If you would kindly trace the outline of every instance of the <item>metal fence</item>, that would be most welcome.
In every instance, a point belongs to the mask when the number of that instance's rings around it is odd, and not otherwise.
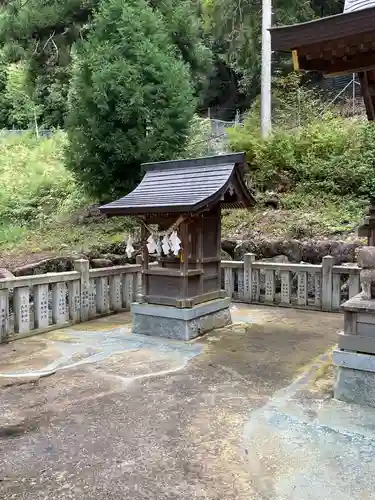
[[[35,133],[36,135],[36,130],[34,129],[0,129],[0,136],[6,137],[9,136],[14,136],[27,134],[31,133]],[[38,137],[43,137],[47,138],[51,137],[54,133],[54,131],[52,130],[47,130],[39,129],[37,133]]]

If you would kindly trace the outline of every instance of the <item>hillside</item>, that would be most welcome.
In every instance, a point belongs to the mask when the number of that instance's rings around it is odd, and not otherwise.
[[[103,219],[95,208],[95,200],[87,198],[72,176],[64,167],[63,156],[66,138],[60,131],[52,137],[38,140],[32,136],[0,137],[0,267],[11,268],[50,256],[63,254],[76,255],[94,251],[124,241],[127,233],[137,229],[128,219]],[[299,183],[287,192],[269,195],[265,192],[258,191],[258,206],[251,212],[237,211],[225,213],[223,219],[223,237],[238,240],[248,239],[252,240],[331,239],[349,241],[355,240],[355,230],[364,212],[364,203],[353,194],[343,196],[321,192],[319,196],[315,193],[305,191]],[[259,174],[254,182],[259,182]]]

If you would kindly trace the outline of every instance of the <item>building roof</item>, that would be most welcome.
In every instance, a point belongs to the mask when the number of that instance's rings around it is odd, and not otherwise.
[[[373,34],[375,30],[375,7],[368,7],[368,8],[344,13],[326,17],[308,22],[288,26],[276,27],[271,28],[272,46],[273,50],[288,52],[302,47],[346,39],[350,37],[362,36],[366,33]]]
[[[368,120],[375,120],[375,0],[346,0],[344,13],[305,23],[282,27],[276,27],[271,29],[272,48],[277,51],[292,52],[295,70],[313,71],[326,75],[337,75],[358,73],[367,114]]]
[[[245,159],[245,153],[236,153],[195,159],[171,161],[144,164],[143,169],[145,173],[144,177],[136,189],[126,196],[106,205],[100,207],[101,212],[108,215],[128,215],[178,213],[193,213],[220,203],[227,208],[248,208],[255,205],[255,198],[246,186],[243,176],[243,170]]]

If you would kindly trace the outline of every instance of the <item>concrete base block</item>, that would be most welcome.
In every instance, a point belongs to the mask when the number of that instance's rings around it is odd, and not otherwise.
[[[375,407],[375,373],[367,371],[359,370],[350,368],[338,367],[337,379],[334,391],[334,395],[336,399],[350,403]]]
[[[132,304],[132,332],[136,334],[149,335],[169,338],[188,341],[187,340],[193,339],[214,329],[223,327],[232,323],[229,306],[231,301],[227,299],[219,299],[201,304],[189,309],[180,309],[168,306],[136,303]]]

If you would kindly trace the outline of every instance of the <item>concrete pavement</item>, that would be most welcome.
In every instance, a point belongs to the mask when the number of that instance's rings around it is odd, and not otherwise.
[[[174,499],[241,500],[271,499],[277,489],[265,490],[256,479],[264,474],[262,462],[254,474],[249,459],[251,455],[251,428],[258,424],[250,418],[271,403],[274,394],[286,387],[305,370],[308,365],[336,342],[336,332],[342,327],[342,316],[338,315],[287,309],[234,305],[232,311],[236,325],[212,333],[190,343],[131,335],[129,314],[119,315],[51,333],[0,346],[0,498],[21,500],[101,500],[105,499],[160,500]]]

